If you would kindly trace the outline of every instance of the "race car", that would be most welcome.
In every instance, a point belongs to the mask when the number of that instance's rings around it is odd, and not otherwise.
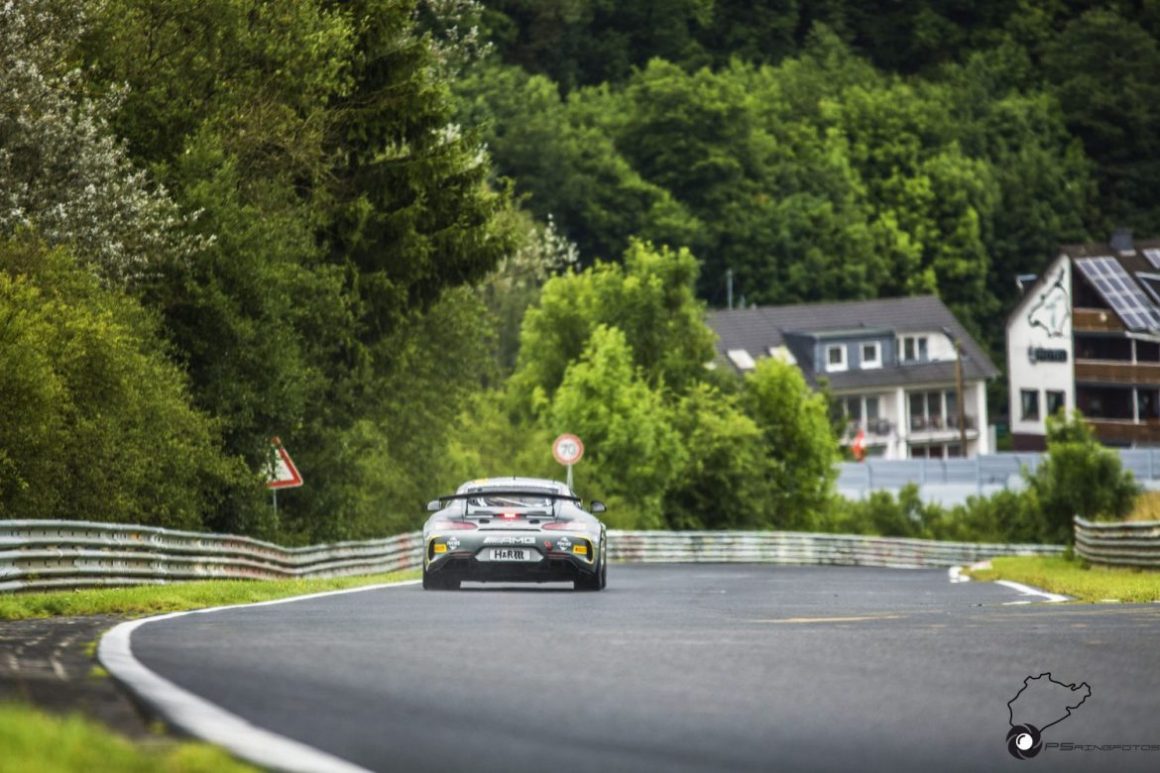
[[[545,479],[512,477],[477,480],[462,484],[455,493],[432,500],[426,508],[433,513],[423,527],[423,588],[430,590],[458,590],[462,581],[503,582],[548,582],[571,581],[575,590],[599,591],[606,587],[607,550],[605,525],[593,515],[606,511],[602,502],[591,501],[590,512],[583,509],[581,499],[564,483]]]

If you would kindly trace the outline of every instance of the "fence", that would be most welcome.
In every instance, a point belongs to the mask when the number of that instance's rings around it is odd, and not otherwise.
[[[892,460],[870,459],[860,463],[840,463],[836,488],[844,497],[862,498],[872,491],[883,490],[895,492],[909,483],[918,486],[923,499],[949,505],[964,502],[970,495],[988,495],[1006,488],[1022,487],[1022,469],[1035,470],[1044,455],[1040,453],[999,453],[967,458]],[[1124,468],[1132,472],[1146,488],[1156,488],[1160,483],[1160,449],[1111,449],[1118,451]]]
[[[1095,523],[1077,517],[1075,521],[1075,550],[1078,555],[1092,563],[1107,565],[1160,569],[1160,521],[1140,522]]]
[[[203,579],[266,579],[324,577],[377,573],[419,567],[422,563],[421,533],[414,532],[380,540],[289,548],[245,537],[178,531],[149,527],[69,521],[0,521],[0,591],[144,584]],[[921,540],[784,532],[641,532],[609,531],[609,557],[615,561],[646,562],[752,562],[786,564],[829,564],[898,567],[952,566],[1002,555],[1029,554],[1057,554],[1063,550],[1058,546],[955,543]]]

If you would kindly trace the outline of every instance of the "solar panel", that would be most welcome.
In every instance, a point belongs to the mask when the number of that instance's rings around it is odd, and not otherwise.
[[[1149,248],[1141,250],[1145,257],[1154,268],[1160,269],[1160,249],[1154,248]]]
[[[1102,256],[1075,260],[1076,266],[1130,330],[1147,330],[1160,329],[1160,312],[1115,258],[1108,256]]]

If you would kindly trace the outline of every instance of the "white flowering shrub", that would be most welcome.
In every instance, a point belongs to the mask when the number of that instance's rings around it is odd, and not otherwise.
[[[83,95],[81,70],[69,66],[70,45],[84,33],[84,4],[60,0],[0,0],[0,235],[7,235],[30,228],[51,244],[69,244],[105,283],[125,286],[143,278],[162,258],[190,256],[197,244],[182,234],[182,214],[160,186],[151,185],[146,173],[133,167],[124,144],[113,134],[109,120],[118,103],[120,93],[99,100]]]

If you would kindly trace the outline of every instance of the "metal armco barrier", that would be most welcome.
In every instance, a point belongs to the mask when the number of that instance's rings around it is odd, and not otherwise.
[[[1075,532],[1075,550],[1078,555],[1091,563],[1104,565],[1160,569],[1160,521],[1103,523],[1093,522],[1077,517],[1074,522]]]
[[[421,534],[416,532],[379,540],[290,548],[242,536],[177,531],[153,527],[71,521],[0,521],[0,591],[143,584],[204,579],[242,579],[246,580],[332,577],[393,571],[421,566],[422,557]]]
[[[144,584],[205,579],[242,579],[247,580],[336,577],[419,568],[422,564],[421,533],[417,531],[385,539],[291,548],[240,536],[177,531],[153,527],[68,521],[0,521],[0,591]],[[911,539],[787,532],[678,532],[609,530],[609,559],[629,562],[827,564],[910,568],[953,566],[1005,555],[1060,554],[1063,546],[958,543]]]
[[[1027,544],[994,544],[943,542],[929,540],[795,532],[675,532],[609,531],[609,556],[614,560],[637,562],[763,563],[868,566],[903,568],[946,567],[967,564],[1000,556],[1019,555],[1057,555],[1063,552],[1063,546]]]

